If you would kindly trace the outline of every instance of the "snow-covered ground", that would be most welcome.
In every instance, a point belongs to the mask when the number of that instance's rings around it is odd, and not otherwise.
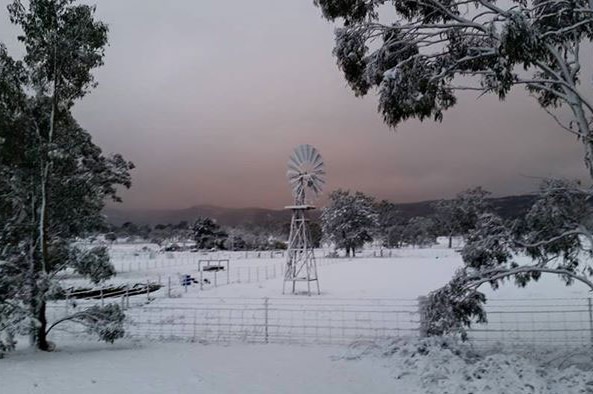
[[[366,250],[361,257],[331,259],[323,257],[327,252],[317,250],[321,295],[282,295],[282,267],[285,261],[280,254],[251,252],[217,253],[205,255],[192,253],[151,254],[141,250],[145,245],[116,245],[113,251],[114,263],[120,270],[112,284],[161,282],[165,287],[150,295],[130,297],[128,334],[133,337],[168,338],[226,342],[241,340],[250,342],[347,343],[355,339],[376,339],[386,336],[402,336],[417,335],[418,322],[417,299],[446,283],[462,263],[458,253],[441,245],[423,249],[407,248],[383,252],[384,258],[374,257],[380,251]],[[494,292],[486,285],[482,287],[488,298],[489,325],[476,325],[470,336],[475,343],[492,347],[499,342],[517,344],[566,344],[576,346],[590,343],[593,324],[590,317],[588,289],[579,283],[566,287],[556,276],[544,276],[537,282],[529,284],[527,288],[518,288],[509,283]],[[228,270],[217,272],[199,272],[199,262],[206,259],[228,259]],[[178,278],[184,274],[208,280],[207,284],[182,287]],[[67,306],[64,302],[51,305],[50,313],[54,319],[68,312]],[[52,334],[60,337],[71,333],[57,330]],[[119,299],[108,299],[104,302],[123,302]],[[80,284],[74,277],[71,284]],[[302,283],[299,291],[307,290]]]
[[[51,337],[58,345],[55,353],[37,353],[23,346],[0,362],[0,392],[21,393],[161,393],[165,392],[188,393],[298,393],[302,392],[353,393],[593,393],[590,349],[582,353],[566,344],[589,345],[591,326],[587,306],[589,294],[584,286],[577,284],[568,288],[555,277],[546,277],[522,290],[508,284],[495,292],[486,287],[490,323],[471,333],[472,340],[469,344],[455,345],[439,340],[421,340],[417,338],[417,298],[445,284],[461,264],[459,253],[441,246],[427,249],[399,249],[375,258],[379,251],[369,251],[354,259],[326,259],[323,251],[317,251],[321,295],[282,295],[282,255],[232,253],[209,255],[189,253],[159,254],[139,251],[139,245],[117,245],[113,252],[114,262],[119,272],[112,284],[159,281],[165,286],[153,294],[129,297],[127,338],[110,346],[77,335],[72,329],[52,331]],[[216,273],[201,273],[210,283],[182,288],[178,277],[187,273],[199,279],[198,259],[228,259],[230,269]],[[56,318],[70,310],[63,301],[50,305],[49,314]],[[84,284],[73,276],[66,280],[77,286]],[[124,299],[106,299],[105,302],[128,302]],[[158,341],[171,338],[184,340],[180,342]],[[488,340],[490,347],[477,346]],[[96,301],[77,301],[79,305]]]
[[[0,362],[1,391],[8,393],[57,393],[61,394],[100,393],[121,394],[138,393],[192,393],[213,394],[236,393],[341,393],[462,394],[479,393],[502,394],[572,394],[593,392],[593,377],[590,372],[575,367],[583,360],[583,355],[562,358],[561,362],[551,355],[541,358],[499,354],[479,355],[464,346],[450,345],[445,341],[398,340],[384,343],[360,342],[348,347],[237,344],[230,346],[169,343],[140,343],[125,341],[112,345],[77,343],[64,344],[59,351],[48,353],[21,351]]]

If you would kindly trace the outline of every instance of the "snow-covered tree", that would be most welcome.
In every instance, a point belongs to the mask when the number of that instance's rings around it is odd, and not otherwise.
[[[513,281],[517,286],[524,287],[532,280],[536,281],[544,274],[558,275],[568,286],[577,281],[588,286],[593,292],[593,269],[590,260],[593,255],[593,244],[592,227],[593,209],[591,204],[592,190],[582,188],[578,182],[562,180],[544,180],[537,198],[529,211],[522,220],[509,224],[493,213],[481,214],[474,230],[470,232],[462,253],[464,265],[455,275],[449,284],[431,294],[426,305],[427,333],[438,334],[459,330],[469,325],[474,318],[485,322],[486,314],[483,308],[486,297],[477,290],[482,285],[488,283],[495,290],[505,281]],[[516,257],[522,254],[531,257],[531,263],[523,264]]]
[[[452,248],[452,237],[460,232],[456,218],[456,212],[454,200],[447,200],[443,199],[430,204],[435,212],[434,216],[439,234],[448,236],[448,248]]]
[[[491,193],[480,187],[474,187],[463,191],[457,194],[455,198],[451,200],[440,200],[431,205],[435,211],[435,217],[437,224],[441,232],[448,237],[448,247],[452,248],[452,237],[455,235],[461,235],[466,236],[475,226],[479,216],[491,209],[487,199]]]
[[[329,197],[329,205],[322,210],[321,218],[323,234],[326,240],[334,244],[336,248],[345,250],[347,256],[355,256],[355,249],[362,247],[365,242],[372,241],[372,236],[378,224],[378,216],[375,207],[374,199],[359,192],[352,194],[348,191],[340,190],[336,190],[331,193]]]
[[[404,239],[406,243],[413,246],[424,247],[433,245],[436,241],[436,238],[434,228],[434,222],[431,218],[423,217],[412,217],[406,225],[404,231]]]
[[[400,215],[400,211],[397,209],[396,205],[386,200],[381,200],[376,206],[378,221],[376,235],[381,241],[383,245],[389,247],[396,246],[395,237],[392,238],[390,235],[395,235],[395,227],[402,225],[403,221]]]
[[[379,97],[379,110],[387,124],[394,127],[409,118],[442,120],[444,111],[456,105],[458,91],[474,90],[480,93],[493,93],[503,100],[513,86],[525,86],[538,102],[558,123],[561,128],[578,137],[585,147],[585,161],[593,177],[593,103],[589,94],[592,75],[582,75],[588,68],[582,66],[582,61],[590,62],[590,43],[593,38],[593,7],[590,0],[553,1],[533,0],[498,2],[487,0],[411,0],[399,1],[377,0],[314,0],[324,17],[332,21],[343,20],[343,27],[336,29],[334,53],[339,67],[356,95],[364,95],[377,88]],[[573,116],[566,121],[562,120],[556,110],[561,106],[567,106]]]
[[[192,227],[192,234],[198,249],[210,249],[215,248],[220,249],[224,248],[225,241],[228,237],[228,235],[213,219],[206,217],[199,217],[194,223]]]
[[[40,350],[51,350],[46,334],[54,327],[46,318],[46,303],[62,291],[56,275],[67,268],[94,282],[98,283],[116,274],[103,247],[81,249],[73,244],[74,239],[105,227],[101,212],[106,197],[120,202],[115,190],[118,185],[129,187],[131,183],[129,171],[134,166],[119,155],[105,156],[93,142],[90,135],[78,125],[70,112],[75,101],[83,97],[95,84],[91,71],[101,65],[107,38],[107,27],[93,18],[94,8],[86,5],[75,5],[73,0],[30,0],[26,6],[16,0],[9,5],[10,19],[24,31],[19,39],[25,46],[24,61],[13,61],[0,44],[0,112],[0,143],[0,286],[0,348],[11,349],[15,333],[30,333],[35,344]],[[123,334],[123,315],[117,305],[89,309],[67,319],[83,323],[104,340],[111,341]]]

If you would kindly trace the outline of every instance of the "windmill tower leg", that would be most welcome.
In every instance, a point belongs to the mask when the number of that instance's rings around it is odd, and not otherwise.
[[[318,294],[320,294],[316,265],[309,228],[309,222],[304,212],[314,208],[312,206],[303,205],[299,206],[288,207],[292,210],[291,229],[289,240],[285,270],[283,289],[283,295],[285,291],[286,282],[292,282],[292,293],[296,294],[296,282],[303,281],[307,283],[307,294],[311,296],[311,282],[316,280]]]

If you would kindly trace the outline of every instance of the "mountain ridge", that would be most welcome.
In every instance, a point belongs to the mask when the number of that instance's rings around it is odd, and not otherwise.
[[[257,225],[276,224],[290,221],[290,211],[279,209],[272,209],[255,207],[239,208],[230,208],[222,207],[211,204],[203,204],[181,209],[137,209],[127,210],[108,207],[103,210],[110,224],[119,226],[126,222],[132,222],[139,225],[176,224],[182,221],[192,222],[200,216],[206,216],[214,219],[223,226],[235,226],[252,224]],[[535,195],[516,195],[489,199],[496,213],[506,218],[516,217],[526,212],[533,202]],[[438,200],[427,200],[418,202],[400,203],[394,203],[400,211],[403,219],[408,219],[415,216],[427,216],[434,213],[431,204]],[[311,218],[317,220],[320,214],[320,210],[311,211]]]

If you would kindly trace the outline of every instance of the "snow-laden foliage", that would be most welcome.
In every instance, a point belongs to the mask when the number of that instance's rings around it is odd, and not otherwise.
[[[359,359],[367,357],[380,357],[382,363],[392,371],[396,383],[394,392],[433,394],[475,394],[479,393],[500,394],[571,394],[590,393],[593,388],[590,371],[577,368],[575,364],[559,367],[555,366],[554,359],[571,360],[570,354],[565,351],[558,351],[553,354],[535,351],[522,355],[516,351],[510,352],[503,351],[487,352],[479,352],[469,344],[459,342],[456,338],[444,337],[423,339],[403,338],[376,343],[360,342],[351,346],[345,359]]]
[[[474,230],[470,232],[461,254],[465,264],[447,285],[430,294],[424,306],[424,331],[429,335],[438,335],[451,332],[461,332],[464,336],[464,327],[469,327],[472,321],[485,321],[486,315],[483,306],[486,300],[483,294],[476,291],[481,285],[487,283],[495,290],[505,281],[510,280],[520,287],[524,287],[531,281],[537,281],[543,273],[557,275],[570,285],[577,281],[587,286],[593,291],[593,268],[590,262],[592,251],[591,221],[593,213],[590,201],[593,191],[582,188],[578,182],[562,180],[545,180],[533,205],[523,219],[512,223],[506,223],[493,213],[481,214]],[[533,263],[521,265],[515,257],[521,254],[531,257]]]
[[[228,237],[228,235],[213,219],[206,217],[201,217],[195,221],[192,227],[192,234],[193,238],[196,242],[196,247],[199,249],[213,249],[211,248],[223,249],[225,241]]]
[[[24,61],[14,61],[0,43],[0,262],[0,332],[5,348],[9,348],[13,333],[29,333],[42,351],[52,349],[47,340],[48,324],[45,312],[47,302],[62,291],[56,274],[68,268],[97,284],[116,274],[104,248],[83,249],[72,245],[76,238],[104,228],[104,219],[101,213],[106,198],[120,201],[115,188],[132,185],[129,172],[134,166],[119,155],[107,156],[94,143],[90,135],[78,125],[71,112],[72,106],[95,86],[92,70],[101,65],[107,38],[107,27],[94,19],[94,7],[76,5],[73,0],[30,0],[25,6],[20,0],[14,0],[9,7],[10,20],[19,26],[24,34],[18,38],[25,46]]]
[[[455,235],[461,235],[466,236],[475,226],[479,216],[484,213],[490,210],[487,198],[491,193],[479,187],[475,187],[458,193],[454,199],[450,200],[440,200],[432,204],[432,207],[435,211],[435,219],[441,233],[449,237],[449,248],[452,248],[452,237]]]
[[[109,304],[104,306],[93,306],[64,318],[55,323],[48,328],[48,332],[58,324],[68,321],[71,321],[82,325],[86,327],[88,333],[98,336],[103,341],[113,343],[115,340],[123,337],[125,333],[124,326],[125,315],[118,304]]]
[[[377,224],[376,235],[382,242],[383,246],[390,247],[397,247],[399,244],[395,235],[397,226],[403,225],[403,221],[401,217],[401,213],[394,204],[385,200],[383,200],[376,205],[376,210],[378,219]]]
[[[113,266],[110,262],[110,258],[106,247],[101,246],[84,250],[74,247],[70,248],[68,259],[70,266],[74,271],[83,276],[88,278],[92,283],[97,284],[110,278],[115,276],[116,272]]]
[[[593,8],[590,0],[553,1],[535,0],[496,2],[485,0],[406,0],[402,1],[380,0],[314,0],[325,18],[332,21],[341,19],[344,25],[336,29],[334,53],[339,67],[356,95],[365,95],[372,90],[378,91],[380,112],[387,124],[394,127],[409,118],[441,120],[445,111],[456,104],[458,91],[472,90],[482,93],[493,93],[504,99],[514,85],[525,86],[541,105],[563,129],[578,136],[586,148],[585,162],[593,175],[593,103],[588,92],[593,75],[582,75],[590,70],[580,65],[590,60],[590,43],[593,38]],[[573,118],[566,122],[557,117],[555,109],[562,105],[568,106]]]
[[[373,240],[372,235],[376,229],[378,224],[378,216],[376,211],[374,199],[359,192],[353,194],[349,191],[337,190],[331,193],[329,197],[329,205],[322,210],[321,218],[323,235],[327,241],[333,243],[336,248],[345,250],[347,255],[355,255],[355,250],[363,246],[364,243]]]
[[[426,217],[414,217],[409,220],[404,229],[404,241],[409,245],[420,247],[425,247],[433,245],[436,243],[436,237],[434,229],[435,225],[433,219]]]

